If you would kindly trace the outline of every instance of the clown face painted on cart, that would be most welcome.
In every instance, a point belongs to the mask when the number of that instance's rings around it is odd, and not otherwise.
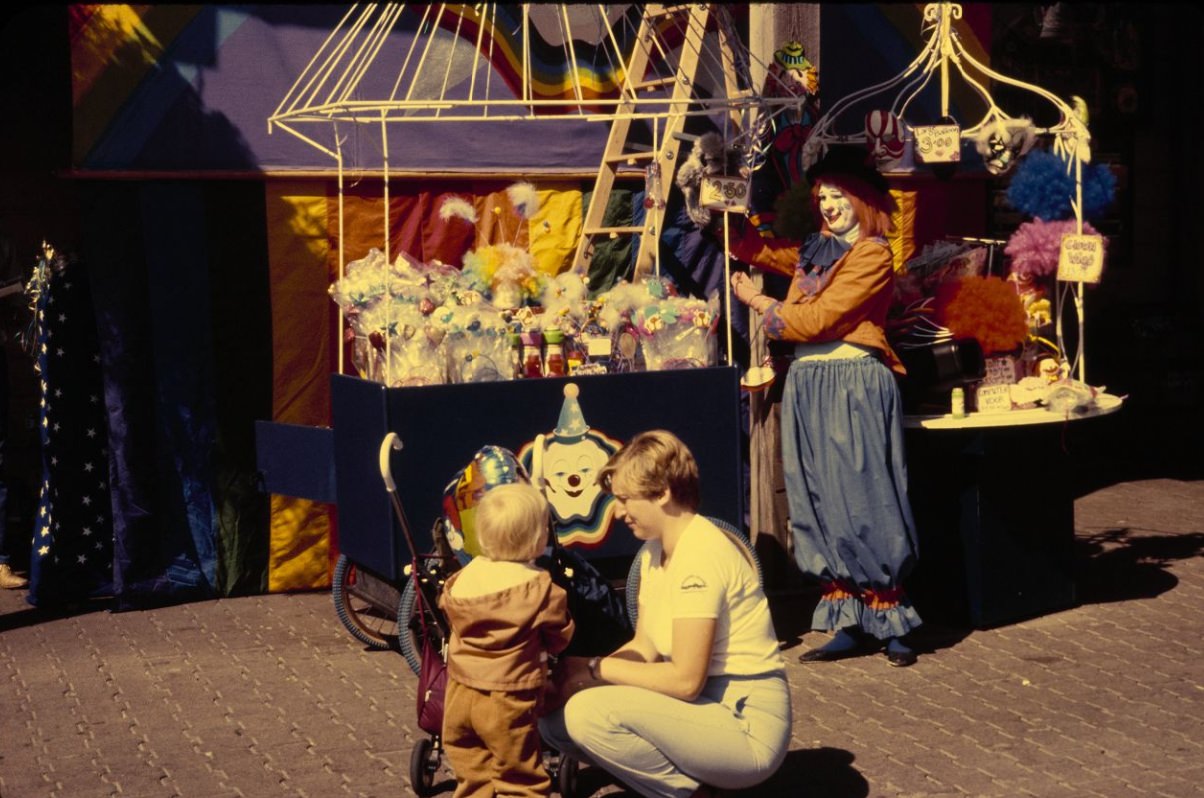
[[[601,491],[596,479],[598,471],[604,466],[610,455],[598,442],[585,436],[572,442],[565,443],[553,438],[547,445],[544,457],[544,476],[547,502],[555,509],[557,517],[565,520],[575,517],[586,517],[590,515]]]
[[[851,203],[844,193],[837,187],[821,183],[817,193],[820,213],[830,231],[837,236],[842,236],[850,232],[857,225],[858,221]]]
[[[551,434],[539,436],[520,450],[519,459],[531,473],[536,484],[542,487],[551,510],[558,538],[562,544],[595,547],[604,541],[609,531],[614,509],[613,497],[602,491],[597,482],[597,474],[616,450],[621,447],[621,443],[587,426],[577,399],[579,387],[571,382],[565,386],[565,398],[556,428]]]

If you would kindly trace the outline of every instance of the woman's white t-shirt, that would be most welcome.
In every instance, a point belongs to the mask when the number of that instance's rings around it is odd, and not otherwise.
[[[640,583],[638,599],[638,622],[662,658],[671,659],[673,620],[689,618],[713,618],[717,621],[708,676],[765,674],[784,668],[766,597],[759,583],[758,575],[745,550],[705,517],[696,515],[682,533],[668,566],[662,565],[663,551],[659,540],[649,541],[640,549]]]

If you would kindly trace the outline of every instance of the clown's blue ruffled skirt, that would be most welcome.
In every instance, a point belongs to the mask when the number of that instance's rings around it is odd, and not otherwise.
[[[917,535],[907,495],[907,473],[903,443],[901,398],[895,376],[878,358],[869,356],[847,359],[797,360],[791,365],[784,388],[781,418],[783,464],[795,558],[802,572],[820,582],[824,590],[812,620],[813,629],[830,630],[855,627],[881,640],[902,635],[922,624],[900,584],[914,566],[918,555]]]

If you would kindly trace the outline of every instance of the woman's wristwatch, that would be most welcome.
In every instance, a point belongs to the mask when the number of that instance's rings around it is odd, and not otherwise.
[[[592,678],[597,681],[601,681],[597,670],[602,657],[598,656],[594,656],[589,659],[587,663],[587,670]]]

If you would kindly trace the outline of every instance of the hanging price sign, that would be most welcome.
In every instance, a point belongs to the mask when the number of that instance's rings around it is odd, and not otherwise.
[[[919,126],[912,128],[915,139],[915,152],[923,163],[947,163],[960,161],[961,144],[959,126],[955,124],[943,124],[941,125]]]
[[[1102,272],[1104,255],[1103,250],[1103,237],[1096,235],[1067,234],[1062,238],[1059,256],[1057,279],[1070,282],[1099,283]]]
[[[702,207],[710,209],[736,213],[746,213],[748,208],[749,188],[750,182],[748,178],[723,176],[704,176],[700,190],[699,202]]]

